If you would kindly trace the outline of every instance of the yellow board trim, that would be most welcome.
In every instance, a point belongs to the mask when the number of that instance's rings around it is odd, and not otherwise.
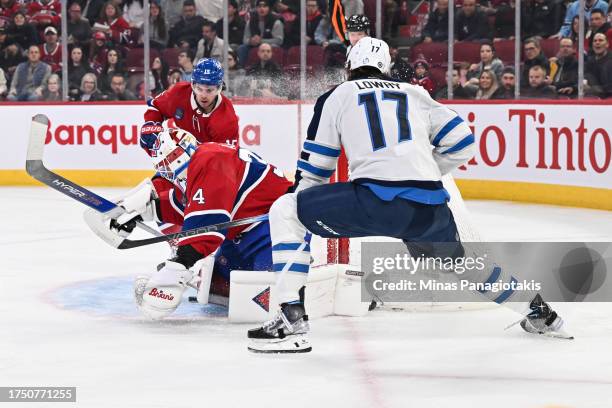
[[[536,183],[483,180],[456,180],[457,185],[464,199],[482,199],[516,201],[567,206],[608,210],[612,211],[612,189],[603,189],[587,187],[557,185]]]
[[[483,180],[473,180],[459,179],[455,181],[465,199],[482,199],[515,201],[598,209],[612,211],[612,189],[603,189],[587,187],[557,185],[536,183]],[[53,170],[76,183],[85,186],[133,187],[143,179],[153,175],[153,171],[139,170]],[[0,170],[0,185],[17,186],[38,186],[42,184],[32,178],[23,170]]]

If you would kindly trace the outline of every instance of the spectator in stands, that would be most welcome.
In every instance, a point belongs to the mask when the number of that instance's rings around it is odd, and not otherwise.
[[[151,47],[161,50],[165,48],[168,41],[168,31],[166,22],[159,5],[158,0],[154,0],[150,2],[150,14],[149,19],[150,25],[149,38]]]
[[[110,49],[107,53],[106,58],[106,62],[102,70],[98,76],[98,86],[101,92],[108,93],[111,89],[111,84],[112,78],[115,74],[119,74],[123,75],[126,73],[125,69],[120,52],[116,49]]]
[[[249,22],[245,27],[243,43],[238,50],[239,62],[243,67],[246,63],[250,50],[255,47],[259,47],[263,43],[279,47],[283,44],[284,38],[284,30],[282,21],[274,15],[270,13],[270,6],[268,2],[264,0],[257,0],[257,7],[256,12],[252,13]]]
[[[130,90],[126,89],[126,80],[123,74],[119,73],[116,73],[112,75],[110,83],[110,92],[106,94],[107,100],[117,101],[121,101],[136,100],[136,97]]]
[[[0,70],[0,100],[4,100],[8,90],[7,85],[7,81],[6,76],[3,69],[1,67]]]
[[[521,98],[528,99],[536,98],[537,99],[557,99],[556,89],[546,83],[546,78],[547,74],[544,68],[539,65],[534,65],[529,70],[527,86],[523,86],[521,89]]]
[[[203,16],[206,20],[214,22],[218,21],[223,15],[223,0],[196,0],[196,8],[199,15]]]
[[[191,78],[193,70],[193,58],[194,56],[191,50],[182,50],[178,55],[178,65],[180,69],[181,75],[181,80],[184,81],[191,82]]]
[[[68,62],[68,72],[69,88],[71,92],[75,95],[77,95],[83,76],[88,73],[92,72],[91,67],[87,63],[84,57],[83,48],[77,45],[72,47],[70,51],[70,58]]]
[[[586,38],[588,42],[588,46],[587,46],[589,54],[592,54],[592,46],[594,35],[598,33],[602,33],[606,35],[609,44],[612,43],[612,28],[611,24],[606,21],[606,14],[600,10],[594,10],[591,12],[590,23],[590,29],[587,33]]]
[[[320,24],[323,19],[323,16],[320,11],[316,0],[308,0],[306,4],[307,15],[306,20],[306,38],[305,38],[307,45],[313,45],[317,44],[315,40],[315,34]]]
[[[182,72],[178,69],[173,69],[169,71],[168,80],[168,90],[172,88],[177,83],[181,82]]]
[[[130,27],[139,29],[143,26],[144,22],[145,15],[144,10],[144,4],[143,0],[123,0],[123,12],[122,17],[128,22]]]
[[[564,21],[562,26],[559,32],[555,37],[570,37],[572,27],[573,19],[579,15],[580,0],[576,0],[568,7],[566,13]],[[607,13],[608,3],[603,0],[584,0],[584,6],[585,16],[587,20],[590,19],[590,13],[594,10],[598,9],[604,11],[602,12]]]
[[[479,79],[479,84],[478,89],[476,93],[475,99],[478,100],[501,99],[503,92],[500,86],[496,75],[493,71],[489,70],[485,70],[481,72]]]
[[[92,27],[99,18],[103,8],[107,0],[89,0],[86,7],[81,6],[84,14],[85,14],[85,17],[89,22]]]
[[[224,41],[217,36],[215,24],[210,21],[205,21],[202,27],[202,37],[198,43],[194,61],[197,61],[202,58],[214,58],[220,60],[223,58]]]
[[[457,14],[455,21],[455,32],[456,40],[461,41],[476,41],[490,38],[489,37],[489,26],[487,17],[484,12],[477,7],[476,0],[464,0],[461,9]]]
[[[93,30],[105,33],[116,45],[128,42],[128,38],[130,34],[130,24],[121,16],[122,12],[118,5],[116,5],[112,0],[105,3],[103,7],[99,18],[93,28]]]
[[[410,64],[402,59],[400,55],[396,40],[392,39],[388,41],[391,59],[390,70],[390,76],[394,79],[403,82],[410,83],[414,76],[414,70]]]
[[[557,0],[532,0],[524,3],[522,11],[522,36],[527,37],[539,36],[547,38],[559,32],[561,21],[560,6]]]
[[[169,68],[167,63],[159,57],[155,57],[151,65],[151,70],[154,82],[154,84],[151,91],[152,91],[153,96],[157,95],[164,91],[168,88],[168,76]]]
[[[418,85],[423,87],[428,92],[433,96],[435,89],[435,85],[433,81],[429,76],[429,65],[425,59],[419,59],[415,61],[414,68],[414,72],[415,74],[411,81],[412,84]]]
[[[91,41],[89,50],[88,55],[90,66],[97,72],[101,72],[103,67],[106,62],[106,55],[108,51],[107,40],[106,35],[102,32],[98,31],[93,33],[93,41]]]
[[[571,35],[567,38],[571,38],[574,43],[574,44],[578,44],[579,40],[579,16],[575,16],[572,22]],[[589,28],[589,23],[585,16],[584,25],[584,29],[583,29],[585,37],[585,39]],[[559,38],[563,38],[565,37],[561,37]]]
[[[277,0],[275,1],[269,1],[272,10],[277,12],[283,23],[284,36],[283,43],[283,47],[288,48],[300,45],[300,0]]]
[[[229,42],[230,47],[237,50],[242,43],[245,29],[245,22],[238,12],[238,5],[236,0],[229,0],[228,5],[228,20]],[[219,19],[216,24],[216,31],[219,38],[223,39],[223,19]]]
[[[80,88],[80,92],[74,100],[86,102],[89,101],[99,101],[104,99],[103,95],[97,88],[97,79],[94,73],[87,73],[82,77]]]
[[[523,86],[529,82],[529,71],[532,67],[537,65],[542,67],[545,69],[546,75],[550,75],[550,67],[548,59],[544,55],[541,49],[540,39],[537,36],[526,39],[523,45],[525,60],[523,64],[523,70],[521,76],[521,84]]]
[[[504,66],[501,60],[497,57],[493,43],[487,41],[482,43],[480,46],[480,63],[471,65],[467,74],[468,83],[469,87],[478,88],[480,75],[484,70],[489,70],[495,73],[498,80],[500,79]]]
[[[602,33],[598,33],[594,35],[593,44],[593,55],[590,55],[585,65],[585,77],[587,81],[589,89],[589,93],[596,95],[602,98],[607,98],[612,97],[612,54],[609,50],[609,43],[606,35]]]
[[[26,22],[25,14],[23,12],[19,11],[14,15],[12,23],[9,24],[6,30],[7,35],[9,40],[12,40],[18,43],[22,49],[27,49],[31,46],[39,43],[38,35],[34,26]]]
[[[7,40],[4,48],[0,53],[0,68],[2,68],[7,76],[8,77],[12,77],[18,65],[28,59],[23,55],[23,51],[19,44],[11,40]]]
[[[14,0],[0,0],[0,16],[8,20],[11,20],[15,13],[19,11],[21,7],[21,4]]]
[[[59,27],[61,20],[60,16],[61,14],[61,0],[35,0],[27,3],[27,14],[29,17],[29,21],[36,26],[43,27],[50,25],[57,27]]]
[[[258,54],[259,61],[252,65],[248,67],[246,71],[248,75],[256,77],[261,77],[276,78],[282,73],[279,67],[272,59],[273,52],[271,44],[263,43],[258,47]]]
[[[448,0],[438,0],[436,3],[436,8],[429,14],[428,21],[423,30],[423,42],[427,43],[434,42],[443,42],[448,40]]]
[[[62,95],[60,89],[60,77],[56,74],[51,74],[47,82],[46,86],[42,92],[41,101],[62,101]]]
[[[184,0],[160,0],[160,6],[163,11],[164,18],[168,26],[168,27],[172,27],[181,20],[183,13],[183,4]]]
[[[182,41],[186,41],[193,50],[196,46],[198,41],[201,37],[202,29],[205,19],[201,16],[196,14],[196,8],[193,0],[184,0],[181,19],[169,30],[169,41],[168,46],[171,47],[179,46]]]
[[[35,101],[40,99],[42,92],[51,73],[51,69],[49,65],[40,60],[40,51],[37,45],[31,45],[28,50],[28,60],[18,65],[12,78],[10,90],[6,99],[13,101]]]
[[[491,6],[486,13],[488,15],[492,15],[494,18],[493,36],[495,41],[503,39],[513,39],[515,32],[515,0],[491,0],[490,3]]]
[[[58,33],[54,26],[47,26],[44,31],[44,36],[45,42],[40,45],[41,61],[45,62],[51,66],[52,72],[57,72],[55,71],[61,70],[62,58],[62,50],[60,44],[58,40]]]
[[[473,92],[462,86],[460,82],[459,70],[458,67],[454,67],[452,71],[452,79],[453,99],[472,99],[474,96]],[[436,100],[444,99],[448,99],[448,86],[444,83],[439,90],[435,95]]]
[[[224,94],[229,97],[240,96],[247,96],[247,92],[244,88],[245,84],[245,70],[240,68],[237,63],[237,53],[231,50],[228,53],[228,69],[224,76],[224,80],[226,87]]]
[[[69,17],[67,24],[68,44],[78,44],[84,46],[88,45],[91,38],[91,27],[88,21],[82,17],[82,10],[80,5],[78,2],[74,2],[69,5],[68,12]]]
[[[332,69],[344,67],[344,63],[346,59],[346,47],[343,42],[344,39],[340,40],[333,28],[331,24],[328,16],[324,16],[315,32],[315,43],[323,48],[325,52],[325,66]]]
[[[503,69],[501,77],[501,84],[500,88],[501,90],[498,96],[501,99],[514,99],[515,95],[515,86],[516,80],[514,67],[508,66]]]
[[[573,97],[577,96],[578,74],[578,62],[576,56],[576,52],[573,41],[569,38],[562,38],[559,43],[559,51],[556,58],[551,58],[551,72],[552,80],[551,85],[554,86],[558,94]]]

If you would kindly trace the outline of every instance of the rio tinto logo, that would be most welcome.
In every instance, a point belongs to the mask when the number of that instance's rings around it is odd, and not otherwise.
[[[531,168],[540,169],[603,173],[609,170],[612,157],[612,144],[610,135],[606,129],[588,124],[588,116],[573,115],[563,120],[566,126],[552,126],[548,124],[546,114],[535,109],[507,109],[505,117],[507,121],[502,127],[498,116],[478,119],[473,111],[464,116],[477,141],[477,155],[468,162],[466,166],[461,166],[460,170],[466,170],[473,166],[497,167],[503,164],[518,168]],[[476,127],[474,124],[477,119],[488,121]]]
[[[46,136],[46,144],[54,143],[61,146],[76,146],[81,145],[85,146],[100,145],[109,146],[111,153],[116,155],[119,151],[121,145],[126,147],[139,145],[140,130],[138,125],[134,124],[130,125],[120,125],[114,124],[92,125],[87,124],[81,125],[60,123],[56,125],[51,121]],[[243,146],[257,146],[261,144],[261,126],[254,124],[244,124],[240,130],[240,144]],[[174,122],[169,122],[167,126],[172,127]]]

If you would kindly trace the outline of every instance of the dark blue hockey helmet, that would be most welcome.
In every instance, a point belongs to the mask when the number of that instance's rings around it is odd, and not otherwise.
[[[220,62],[215,59],[209,58],[201,58],[196,64],[192,73],[192,84],[196,85],[196,84],[212,86],[223,86],[224,71]]]

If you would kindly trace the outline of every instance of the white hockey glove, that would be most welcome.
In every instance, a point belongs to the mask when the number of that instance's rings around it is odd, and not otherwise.
[[[150,277],[137,277],[134,286],[134,293],[137,306],[146,317],[156,320],[162,319],[173,313],[177,308],[181,302],[184,291],[188,285],[194,285],[194,276],[192,272],[179,263],[171,261],[166,261],[158,266],[159,271]]]
[[[134,229],[137,221],[151,221],[160,222],[157,215],[156,204],[157,195],[150,179],[146,179],[116,202],[116,203],[127,211],[115,219],[110,219],[110,228],[123,237],[127,237]]]

